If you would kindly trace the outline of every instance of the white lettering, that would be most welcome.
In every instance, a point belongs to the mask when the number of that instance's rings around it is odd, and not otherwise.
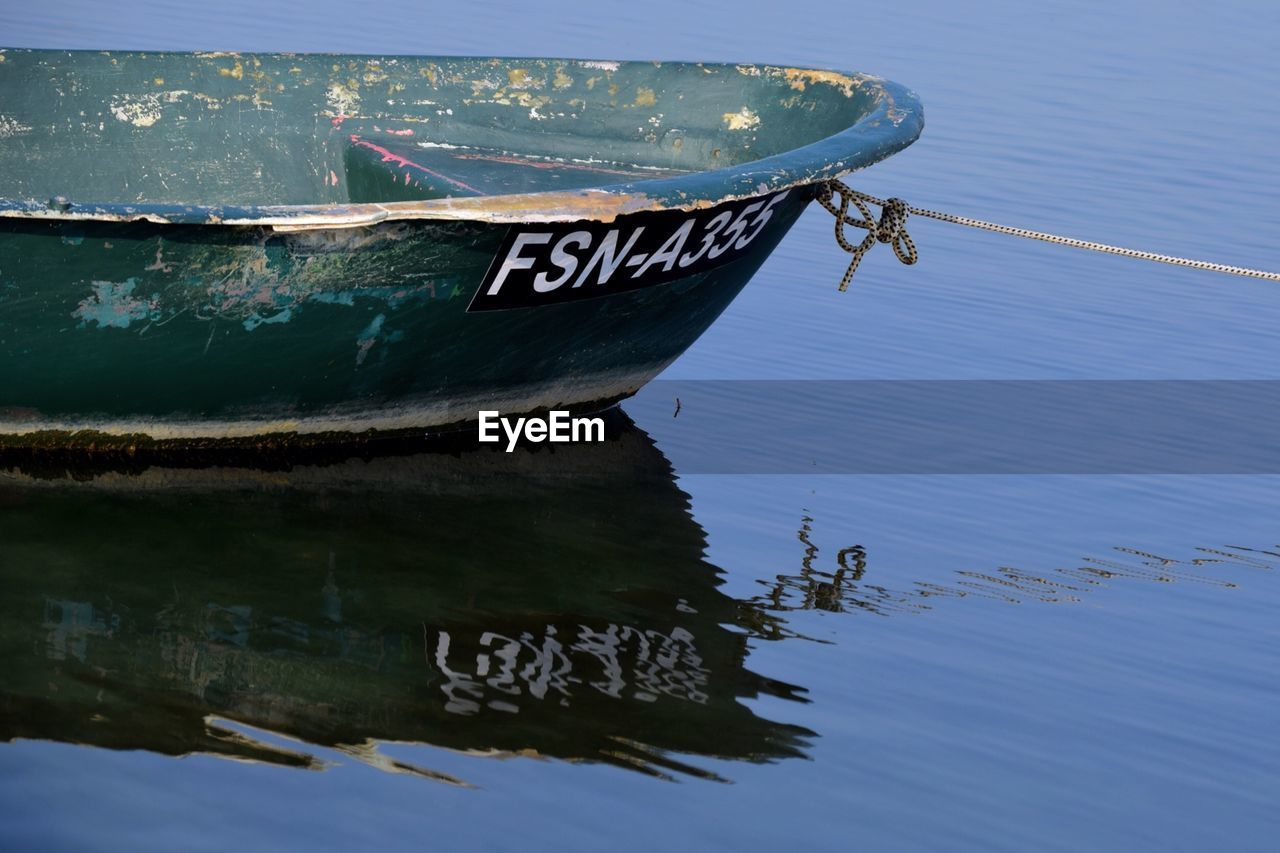
[[[572,285],[576,288],[583,284],[595,268],[597,263],[601,263],[601,271],[597,278],[597,284],[606,284],[631,250],[645,227],[637,227],[619,253],[616,248],[619,234],[619,229],[611,229]]]
[[[773,207],[786,198],[789,192],[784,190],[772,198],[752,223],[755,227],[753,231],[741,237],[733,246],[739,250],[744,248],[759,235],[771,217]]]
[[[571,441],[601,442],[605,441],[604,419],[599,417],[591,418],[573,418],[572,425]],[[581,426],[582,434],[578,434]]]
[[[491,443],[499,441],[499,437],[496,431],[499,424],[493,420],[499,417],[499,412],[494,410],[483,410],[478,412],[479,420],[478,426],[479,430],[479,441],[483,443]]]
[[[551,262],[564,271],[556,279],[550,279],[546,272],[541,272],[536,275],[533,284],[534,289],[539,292],[549,292],[561,286],[572,276],[578,265],[580,259],[565,250],[570,243],[576,244],[579,250],[588,247],[591,241],[591,234],[586,231],[576,231],[567,235],[557,242],[553,248],[550,256]]]
[[[567,411],[559,410],[553,410],[550,414],[549,424],[550,428],[549,440],[552,442],[566,442],[570,440],[569,428],[570,426],[570,419]]]
[[[501,421],[508,438],[508,443],[506,451],[509,453],[513,451],[518,441],[521,430],[525,423],[525,418],[517,418],[513,429],[508,418],[501,418]]]
[[[513,244],[488,290],[486,295],[493,296],[497,294],[511,271],[519,269],[530,269],[534,264],[537,258],[520,256],[520,252],[528,244],[544,244],[550,241],[552,234],[544,232],[527,232],[518,234]]]
[[[716,216],[708,223],[702,246],[694,253],[687,253],[679,259],[679,266],[683,268],[689,266],[696,262],[709,250],[719,233],[729,221],[732,215],[730,211],[724,211]]]
[[[567,410],[550,410],[546,418],[536,417],[506,418],[496,411],[484,410],[478,412],[479,441],[487,443],[495,443],[501,440],[497,430],[500,425],[506,439],[506,453],[514,452],[521,438],[534,443],[602,442],[606,440],[604,419],[600,417],[572,417]]]
[[[639,278],[652,266],[659,263],[663,263],[663,272],[670,272],[677,261],[688,237],[695,223],[695,219],[688,219],[666,240],[658,251],[649,257],[647,261],[633,274],[631,278]]]
[[[726,239],[723,243],[713,247],[708,253],[708,258],[713,259],[717,258],[733,246],[747,226],[747,220],[749,216],[764,205],[764,201],[756,201],[743,208],[731,226],[725,231]]]

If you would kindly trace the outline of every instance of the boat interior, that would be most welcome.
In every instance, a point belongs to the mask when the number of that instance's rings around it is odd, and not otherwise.
[[[591,188],[730,167],[787,151],[843,131],[875,108],[878,94],[865,78],[824,71],[763,66],[638,62],[218,53],[133,53],[12,50],[0,50],[0,200],[64,198],[91,204],[304,205],[402,201]]]

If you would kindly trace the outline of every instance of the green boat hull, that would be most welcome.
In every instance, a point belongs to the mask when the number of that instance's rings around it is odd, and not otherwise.
[[[125,444],[344,440],[368,434],[442,432],[473,422],[482,408],[514,415],[548,409],[597,410],[635,392],[682,353],[726,308],[793,224],[823,180],[879,160],[913,141],[923,123],[915,96],[891,83],[859,75],[760,66],[231,54],[123,54],[0,51],[0,442],[8,445]]]

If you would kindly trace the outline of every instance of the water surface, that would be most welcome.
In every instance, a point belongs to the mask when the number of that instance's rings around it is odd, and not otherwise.
[[[1273,477],[1149,474],[817,474],[799,465],[715,475],[689,452],[700,409],[674,410],[661,384],[631,404],[610,445],[521,454],[340,460],[252,474],[124,463],[75,484],[55,467],[12,474],[0,494],[1,644],[0,844],[9,849],[423,848],[1015,850],[1272,850],[1280,827],[1276,698],[1280,483]],[[0,5],[0,41],[17,46],[502,54],[803,64],[870,71],[911,85],[926,104],[926,134],[909,151],[855,178],[865,191],[1011,224],[1267,269],[1280,265],[1277,161],[1280,9],[1259,0],[1198,8],[1133,1],[1105,3],[683,4],[266,4],[235,1],[201,8],[164,3]],[[810,210],[729,311],[664,377],[671,380],[1276,379],[1280,293],[1273,286],[1034,244],[912,220],[922,263],[902,269],[883,247],[865,261],[848,294],[833,292],[844,266],[824,212]],[[853,426],[830,440],[857,442]]]

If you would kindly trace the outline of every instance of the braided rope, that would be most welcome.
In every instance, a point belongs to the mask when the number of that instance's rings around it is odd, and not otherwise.
[[[906,217],[910,214],[994,232],[1082,249],[1203,270],[1280,282],[1280,273],[1203,261],[1132,249],[1007,226],[962,216],[913,207],[898,198],[881,199],[853,189],[835,178],[819,185],[817,201],[836,218],[835,231],[836,240],[842,249],[853,256],[839,286],[840,291],[845,291],[864,254],[878,242],[891,243],[900,262],[913,265],[918,258],[915,246],[905,229]],[[847,224],[868,230],[867,236],[857,245],[851,244],[843,234]],[[877,223],[867,205],[881,206],[881,218]],[[858,219],[848,215],[848,209],[852,203],[863,217]],[[839,196],[839,205],[833,203],[833,196]]]
[[[911,209],[903,200],[895,198],[880,200],[852,189],[838,180],[831,180],[819,186],[817,201],[835,217],[835,238],[841,248],[853,256],[839,286],[841,293],[846,290],[864,255],[878,242],[891,244],[899,260],[906,265],[914,264],[919,259],[916,248],[905,228],[906,219]],[[859,244],[855,245],[848,241],[844,233],[845,225],[851,225],[865,229],[868,233]],[[868,201],[882,208],[880,220],[876,221],[867,205]],[[858,219],[851,217],[848,212],[851,203],[857,208],[862,217]],[[839,195],[838,207],[832,200],[833,195]]]

